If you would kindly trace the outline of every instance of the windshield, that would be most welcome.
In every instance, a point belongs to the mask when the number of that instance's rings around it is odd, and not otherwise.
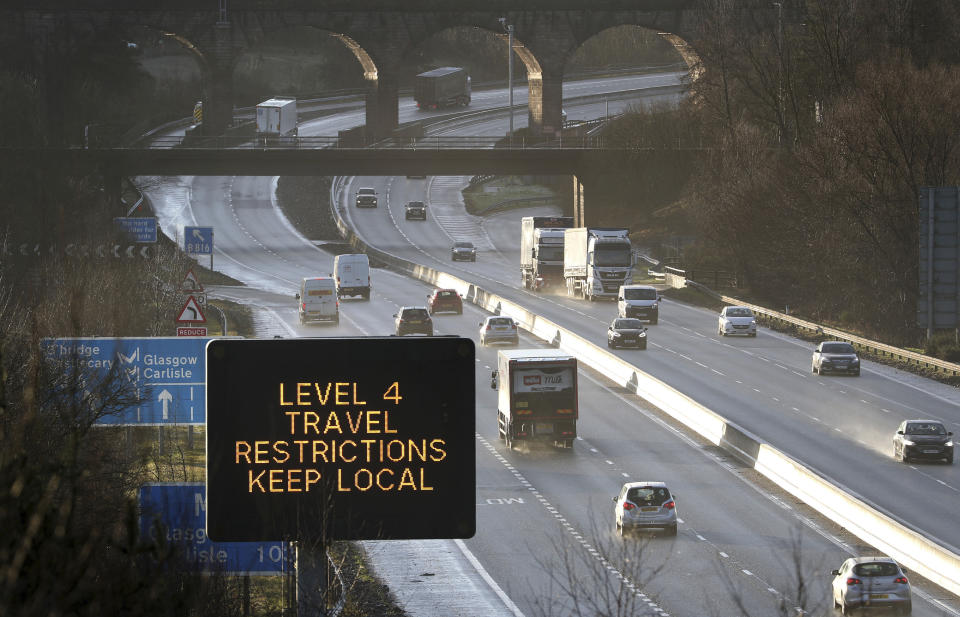
[[[631,257],[631,253],[628,247],[621,244],[607,247],[601,244],[596,246],[594,257],[594,265],[602,267],[627,267],[632,264]]]
[[[822,345],[822,353],[839,354],[854,354],[855,352],[854,348],[849,343],[826,343]]]
[[[614,328],[619,330],[628,329],[641,329],[644,327],[642,322],[637,319],[618,319],[615,323]]]
[[[911,423],[907,425],[906,434],[917,435],[945,435],[946,433],[944,426],[938,423]]]
[[[652,288],[628,289],[630,288],[624,290],[624,298],[628,300],[657,300],[657,290]]]
[[[454,245],[456,249],[457,248],[470,249],[474,248],[471,242],[458,242]]]
[[[564,251],[562,246],[540,246],[538,250],[537,257],[539,260],[548,261],[562,261],[564,257]]]
[[[752,311],[748,308],[742,307],[735,307],[733,308],[728,308],[726,314],[729,317],[753,317]]]
[[[510,326],[514,323],[512,318],[506,317],[497,317],[495,318],[490,318],[488,321],[488,325],[497,326]]]

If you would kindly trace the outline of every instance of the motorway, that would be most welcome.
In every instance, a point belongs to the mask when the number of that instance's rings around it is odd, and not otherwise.
[[[857,549],[855,539],[810,514],[715,449],[673,427],[646,404],[588,371],[581,372],[581,436],[571,453],[542,449],[507,451],[496,435],[494,394],[487,385],[496,350],[478,347],[477,430],[478,534],[464,544],[523,615],[571,614],[574,597],[588,615],[616,605],[610,614],[769,615],[800,604],[810,614],[829,614],[829,571]],[[651,326],[649,350],[620,352],[639,367],[745,427],[930,536],[960,546],[955,514],[960,501],[957,466],[901,465],[889,456],[889,441],[898,422],[907,417],[936,417],[960,427],[960,407],[952,390],[865,362],[861,379],[814,377],[809,370],[811,345],[763,330],[756,339],[722,339],[716,335],[716,314],[666,300],[657,326]],[[392,333],[392,315],[400,305],[423,304],[430,287],[385,270],[375,270],[371,302],[344,301],[340,327],[299,327],[293,295],[300,277],[330,273],[333,257],[296,233],[272,203],[275,179],[262,177],[166,178],[148,191],[168,236],[185,225],[212,225],[216,231],[215,267],[257,289],[255,304],[274,319],[286,336],[344,336]],[[402,178],[359,178],[346,185],[338,197],[353,226],[368,243],[407,259],[445,269],[523,304],[601,344],[615,307],[556,296],[536,296],[519,288],[518,218],[535,210],[516,211],[481,219],[465,215],[458,196],[465,178],[432,177],[422,181]],[[613,534],[611,498],[626,479],[666,479],[675,490],[682,523],[677,538],[651,536],[623,542]],[[565,84],[565,92],[595,93],[597,100],[564,103],[570,119],[602,116],[608,109],[602,93],[667,84],[671,76],[640,76],[626,86],[622,78]],[[475,337],[481,311],[468,304],[463,316],[437,316],[438,332]],[[484,117],[446,124],[445,131],[465,135],[504,134],[506,119]],[[329,135],[363,120],[358,112],[321,118],[301,127],[301,134]],[[942,591],[923,585],[915,591],[915,615],[959,614],[944,606]],[[448,250],[453,239],[471,239],[481,250],[476,264],[450,263]],[[354,189],[360,185],[378,188],[382,207],[358,212],[350,206]],[[401,207],[411,198],[428,202],[428,221],[404,221]],[[797,600],[796,559],[803,577],[808,600]],[[478,92],[470,110],[506,99],[501,91],[485,103]],[[632,101],[609,94],[611,114]],[[401,122],[416,114],[409,101],[401,101]],[[524,337],[521,346],[539,345]]]

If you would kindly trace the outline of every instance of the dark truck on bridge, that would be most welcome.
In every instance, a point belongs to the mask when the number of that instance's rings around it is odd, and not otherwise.
[[[498,370],[492,373],[491,387],[498,390],[498,431],[501,438],[511,450],[517,441],[540,441],[567,448],[572,447],[577,434],[578,404],[577,360],[575,356],[553,349],[526,349],[522,350],[502,350],[498,352]]]
[[[467,106],[471,99],[471,84],[470,79],[465,69],[456,67],[442,67],[419,74],[415,76],[414,98],[419,109],[424,110],[456,105],[461,106]]]

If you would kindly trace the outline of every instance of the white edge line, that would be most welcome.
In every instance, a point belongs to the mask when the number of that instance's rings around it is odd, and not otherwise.
[[[524,617],[524,615],[502,589],[487,572],[479,561],[472,553],[461,539],[454,539],[455,543],[461,551],[478,573],[503,602],[510,611],[517,617]]]

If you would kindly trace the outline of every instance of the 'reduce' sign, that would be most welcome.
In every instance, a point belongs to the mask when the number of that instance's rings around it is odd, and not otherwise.
[[[469,538],[475,533],[475,350],[472,340],[455,337],[406,338],[392,337],[249,340],[213,340],[207,347],[207,532],[214,541],[258,541],[268,539],[382,539]]]

